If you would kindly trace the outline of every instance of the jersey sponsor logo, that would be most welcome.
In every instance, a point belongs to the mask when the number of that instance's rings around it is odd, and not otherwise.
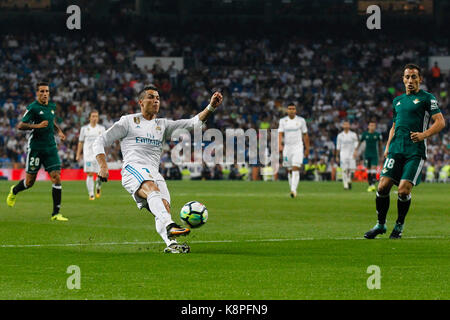
[[[437,101],[433,99],[431,100],[430,101],[431,106],[430,108],[431,110],[435,110],[438,109]]]
[[[419,103],[420,101],[420,100],[416,98],[413,102],[415,104]]]
[[[141,143],[148,144],[156,146],[161,146],[162,144],[162,142],[156,139],[152,139],[144,137],[136,137],[136,143]]]

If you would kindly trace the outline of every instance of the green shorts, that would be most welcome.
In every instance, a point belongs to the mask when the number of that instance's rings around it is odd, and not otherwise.
[[[369,169],[373,166],[377,166],[378,164],[378,156],[374,155],[376,156],[365,156],[364,159],[364,163],[365,167]]]
[[[34,149],[28,149],[26,161],[26,172],[32,174],[36,174],[39,170],[42,164],[47,172],[49,172],[57,170],[57,171],[61,170],[61,164],[57,148],[49,148],[47,149],[42,149],[38,150]]]
[[[406,156],[402,154],[389,154],[387,158],[384,163],[383,168],[381,172],[381,176],[387,177],[392,179],[397,186],[400,182],[400,180],[406,180],[411,182],[415,186],[419,184],[421,179],[421,174],[423,166],[425,160],[420,156],[416,155],[412,156]]]

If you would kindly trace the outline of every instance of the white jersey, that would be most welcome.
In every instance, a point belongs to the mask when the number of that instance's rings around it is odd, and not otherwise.
[[[105,153],[104,147],[111,145],[115,140],[120,140],[121,151],[123,156],[123,169],[128,165],[136,166],[141,165],[155,172],[159,171],[160,159],[164,141],[170,138],[172,133],[177,129],[185,129],[190,130],[202,123],[197,116],[190,119],[175,120],[170,120],[163,118],[159,118],[150,120],[146,120],[141,113],[137,113],[123,116],[99,137],[95,140],[94,147],[94,151],[95,155]]]
[[[353,158],[353,154],[358,144],[358,138],[355,132],[349,130],[348,133],[342,132],[338,134],[337,139],[337,144],[336,149],[341,151],[340,152],[340,158],[342,159]]]
[[[91,161],[95,160],[95,155],[93,150],[93,146],[94,142],[99,136],[105,132],[105,127],[98,124],[94,127],[89,124],[81,127],[79,139],[79,142],[83,142],[83,155],[84,161]]]
[[[303,117],[297,116],[293,119],[291,119],[287,116],[279,120],[279,125],[278,132],[284,132],[284,146],[289,148],[294,147],[303,150],[303,134],[307,134],[307,128],[305,119]]]

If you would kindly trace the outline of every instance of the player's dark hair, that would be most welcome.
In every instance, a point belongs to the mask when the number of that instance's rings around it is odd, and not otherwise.
[[[153,90],[158,91],[157,87],[153,85],[148,85],[146,86],[139,92],[138,97],[139,100],[143,100],[144,98],[145,92],[148,90]]]
[[[414,69],[418,70],[418,73],[420,77],[421,75],[421,69],[418,65],[410,63],[406,65],[405,64],[404,70],[407,69]]]
[[[49,86],[49,83],[44,81],[40,81],[42,82],[38,82],[36,85],[36,90],[39,90],[39,87],[42,86]]]
[[[292,106],[296,107],[295,103],[291,102],[290,103],[289,102],[287,106],[290,107],[288,106]]]

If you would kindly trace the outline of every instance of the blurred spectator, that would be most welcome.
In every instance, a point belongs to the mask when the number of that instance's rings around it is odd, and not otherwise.
[[[236,162],[234,165],[233,163],[230,167],[229,179],[232,180],[241,180],[242,178],[242,177],[239,171],[239,166]]]
[[[215,180],[222,180],[223,178],[223,173],[222,166],[220,164],[216,164],[214,167],[213,178]]]

